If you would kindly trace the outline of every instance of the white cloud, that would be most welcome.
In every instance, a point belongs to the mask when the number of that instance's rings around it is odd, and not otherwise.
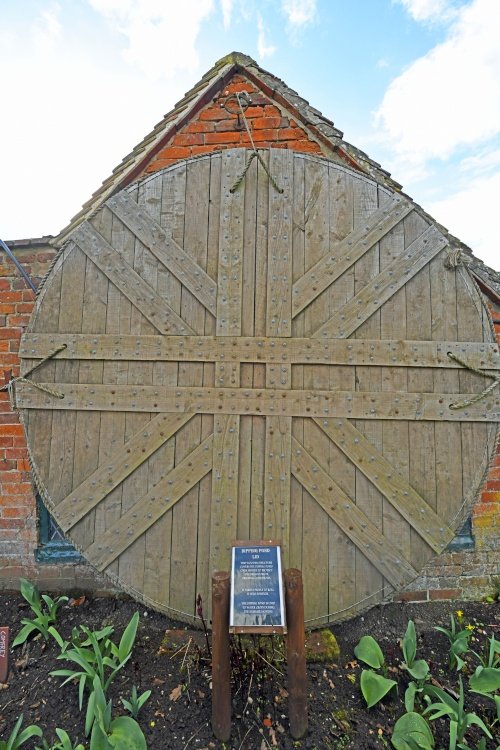
[[[316,13],[316,0],[282,0],[282,9],[291,27],[302,27],[307,25],[314,20]]]
[[[470,181],[467,186],[446,198],[426,204],[426,209],[437,221],[441,223],[464,242],[470,245],[475,255],[493,268],[500,270],[500,237],[498,231],[498,197],[500,193],[500,170],[485,179],[479,179]]]
[[[449,19],[454,14],[455,10],[449,0],[398,0],[416,21],[424,22],[429,21],[440,21]]]
[[[257,17],[258,38],[257,43],[259,58],[262,59],[266,57],[272,56],[276,50],[276,47],[271,43],[267,41],[267,30],[265,27],[262,17],[259,13]]]
[[[459,10],[450,26],[447,39],[410,65],[408,69],[391,83],[376,114],[376,124],[381,126],[395,151],[406,160],[419,163],[434,158],[447,159],[460,147],[485,141],[500,132],[500,18],[498,0],[474,0]]]
[[[106,17],[116,30],[127,38],[128,46],[124,53],[126,59],[153,80],[172,77],[178,70],[194,70],[198,64],[198,55],[195,44],[202,24],[214,9],[214,0],[182,0],[182,12],[172,10],[172,5],[161,0],[88,0],[91,6]],[[225,21],[230,9],[231,3],[226,1],[223,5]]]
[[[229,29],[231,22],[232,12],[233,10],[234,0],[221,0],[221,6],[223,17],[223,24],[225,30]]]

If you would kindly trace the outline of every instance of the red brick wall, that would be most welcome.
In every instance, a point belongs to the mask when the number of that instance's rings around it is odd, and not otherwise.
[[[103,579],[92,574],[88,566],[61,564],[56,566],[36,565],[33,554],[36,543],[36,509],[22,428],[16,416],[11,410],[6,393],[0,393],[0,588],[16,586],[19,575],[25,575],[50,588],[91,588],[103,590]],[[307,153],[324,154],[323,149],[289,113],[258,91],[252,83],[241,76],[235,76],[216,99],[202,108],[190,122],[178,130],[143,170],[143,175],[159,170],[185,158],[236,146],[252,147],[244,124],[235,114],[228,113],[221,105],[232,93],[246,91],[253,101],[245,112],[255,146],[288,148]],[[461,596],[478,596],[491,586],[491,578],[499,571],[500,450],[482,496],[473,513],[473,527],[477,549],[467,552],[445,553],[432,562],[404,597],[419,599]],[[4,255],[0,253],[0,350],[1,358],[0,383],[4,383],[5,373],[11,370],[18,375],[17,345],[23,328],[27,324],[34,297]],[[35,280],[44,274],[53,255],[51,247],[16,247],[16,255]],[[493,313],[500,318],[500,308]],[[496,326],[500,342],[500,325]]]

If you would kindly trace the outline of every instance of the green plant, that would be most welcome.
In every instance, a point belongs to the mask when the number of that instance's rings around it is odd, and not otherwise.
[[[90,742],[90,750],[147,750],[145,736],[136,720],[130,717],[123,716],[112,719],[112,703],[110,699],[107,703],[99,678],[95,676],[89,702],[92,707],[93,715],[92,730]]]
[[[60,687],[71,681],[77,681],[79,686],[79,707],[82,711],[85,688],[91,695],[97,678],[102,690],[106,695],[109,686],[119,671],[123,668],[130,658],[135,640],[139,619],[139,614],[135,613],[126,627],[118,645],[113,642],[108,636],[113,633],[113,629],[109,627],[95,632],[84,626],[80,630],[83,636],[78,638],[77,645],[67,646],[57,658],[73,662],[80,669],[63,669],[50,672],[55,676],[66,677]],[[89,698],[86,720],[86,736],[90,731],[93,720],[93,715]]]
[[[149,698],[151,694],[151,690],[147,690],[139,696],[137,694],[137,689],[135,685],[132,688],[131,694],[130,701],[123,698],[121,698],[121,701],[124,706],[129,712],[134,719],[137,719],[141,708],[146,702]]]
[[[0,750],[17,750],[20,746],[33,737],[42,737],[42,731],[37,725],[30,725],[21,731],[21,727],[23,722],[23,714],[21,714],[18,719],[8,739],[6,740],[0,740]]]
[[[479,660],[482,667],[495,668],[500,666],[500,641],[496,639],[493,634],[489,642],[489,646],[486,652],[486,657],[485,657],[471,649],[471,651]]]
[[[383,653],[373,636],[363,636],[355,648],[354,652],[358,660],[362,661],[374,669],[367,670],[363,669],[361,674],[360,683],[360,687],[368,708],[370,708],[383,699],[391,690],[397,686],[396,682],[384,676],[387,672]],[[384,675],[374,671],[375,669],[383,671]]]
[[[429,719],[433,721],[444,716],[448,716],[449,720],[449,750],[455,750],[456,747],[466,749],[469,747],[462,742],[469,726],[476,725],[483,731],[486,736],[492,739],[492,735],[482,720],[477,714],[465,711],[463,682],[461,676],[459,678],[459,696],[458,701],[441,688],[432,685],[425,688],[426,696],[437,699],[424,710],[423,714],[429,714]]]
[[[496,694],[500,689],[500,669],[497,667],[484,667],[480,664],[476,669],[474,675],[470,678],[469,685],[471,692],[479,694],[493,701],[495,705],[496,713],[496,718],[493,723],[494,724],[500,721],[500,695]]]
[[[47,642],[49,636],[49,630],[51,625],[56,622],[57,610],[62,603],[68,601],[68,597],[64,596],[53,599],[47,595],[40,596],[39,592],[36,586],[24,578],[20,578],[20,590],[23,597],[28,603],[35,616],[34,619],[23,618],[22,622],[24,626],[13,641],[13,647],[23,644],[33,632],[39,632]]]
[[[80,743],[73,745],[68,733],[62,729],[58,728],[55,730],[58,738],[54,743],[50,744],[44,739],[43,739],[41,747],[37,745],[36,750],[85,750],[84,746]]]
[[[403,666],[415,680],[420,683],[425,681],[429,673],[429,665],[425,660],[421,659],[416,660],[417,642],[415,627],[413,621],[409,620],[405,634],[401,642],[401,647],[403,654],[404,662]]]
[[[465,661],[460,657],[469,651],[469,640],[472,630],[460,629],[460,622],[458,626],[452,613],[450,617],[451,626],[449,630],[443,627],[435,627],[436,630],[446,635],[450,643],[449,660],[450,658],[450,668],[454,668],[459,672],[465,665]]]
[[[397,750],[432,750],[434,747],[434,738],[431,730],[426,720],[420,714],[413,712],[408,712],[398,719],[394,727],[393,733],[391,740],[393,747]]]

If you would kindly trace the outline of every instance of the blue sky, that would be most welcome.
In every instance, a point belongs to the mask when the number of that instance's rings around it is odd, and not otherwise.
[[[2,98],[0,170],[0,237],[6,240],[58,233],[120,161],[215,61],[232,50],[245,52],[284,81],[336,123],[348,140],[382,163],[418,203],[490,265],[500,270],[500,254],[497,225],[500,191],[500,0],[200,0],[2,0],[0,7],[0,75]]]

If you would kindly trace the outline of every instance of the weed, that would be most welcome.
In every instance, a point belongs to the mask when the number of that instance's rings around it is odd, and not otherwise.
[[[54,599],[47,595],[40,596],[38,589],[35,585],[23,578],[20,578],[20,588],[22,596],[28,603],[35,616],[32,620],[23,617],[22,622],[24,626],[14,640],[12,646],[15,647],[24,643],[32,633],[37,632],[43,637],[45,641],[49,641],[50,629],[56,621],[58,608],[63,603],[69,600],[65,595]]]

